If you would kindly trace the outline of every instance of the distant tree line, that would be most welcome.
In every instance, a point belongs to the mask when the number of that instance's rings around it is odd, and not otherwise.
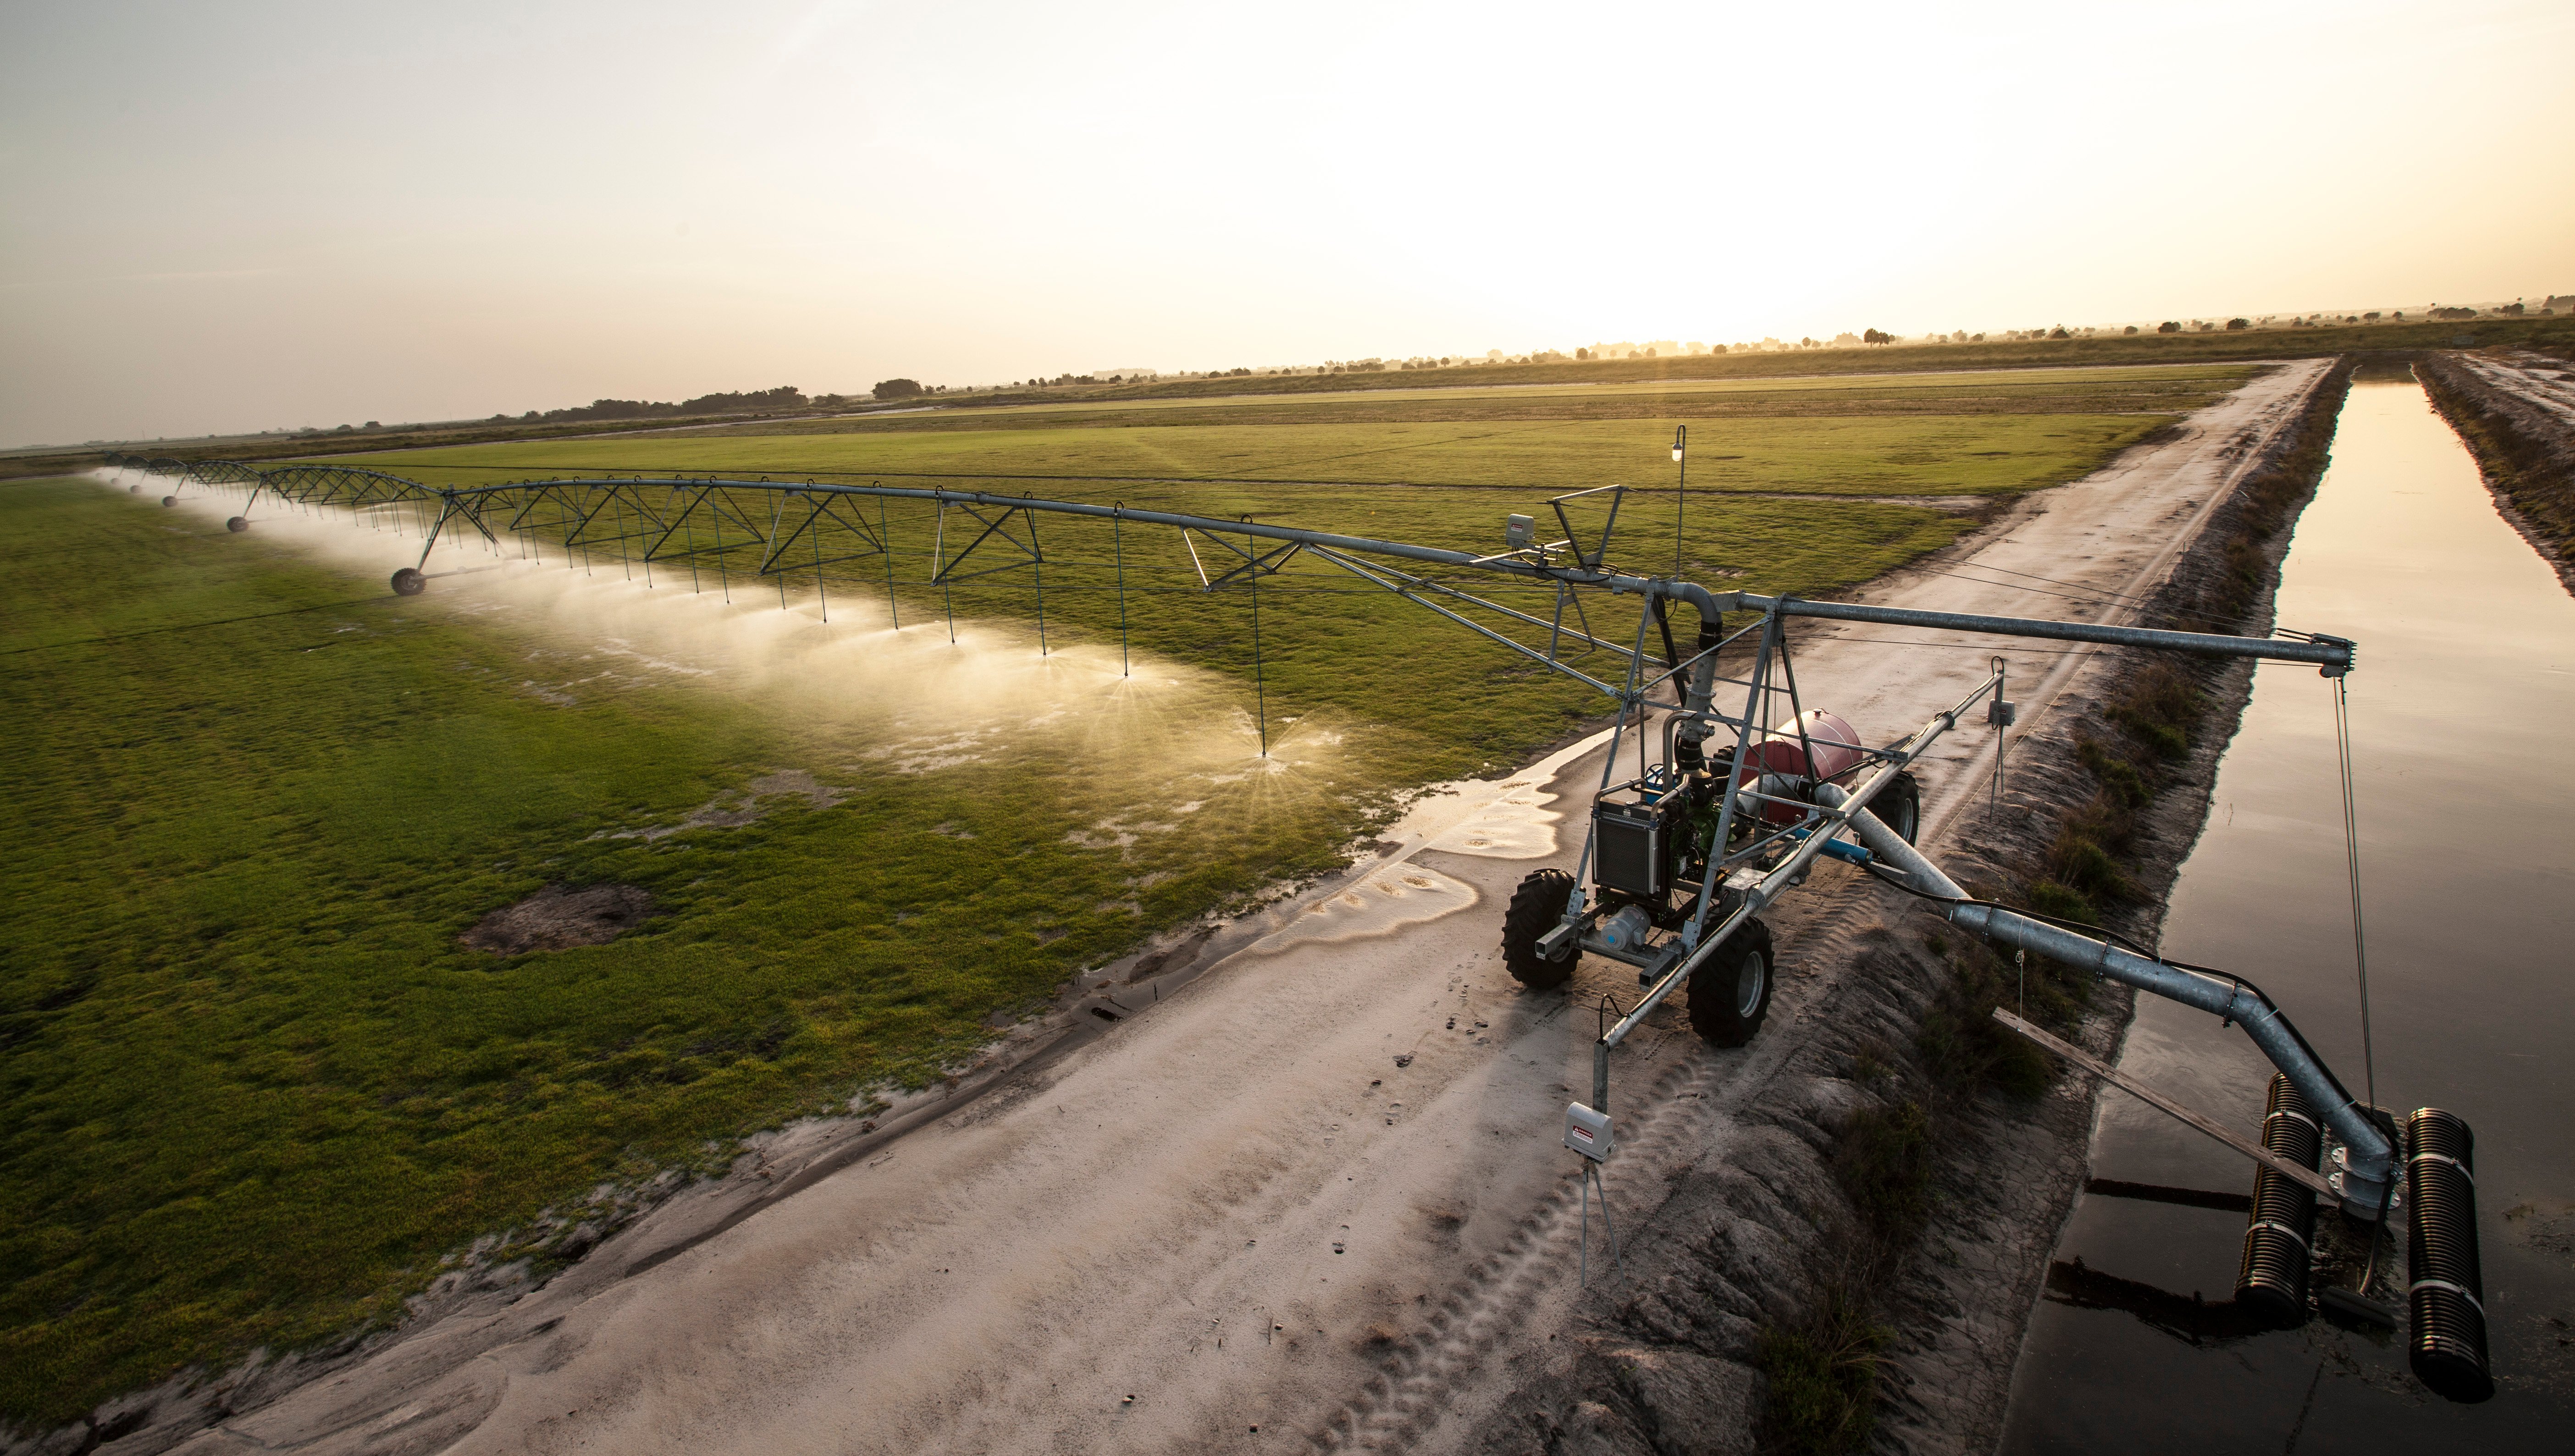
[[[677,403],[600,399],[588,406],[527,413],[516,419],[524,423],[551,423],[749,413],[801,408],[812,403],[796,386],[781,386],[770,390],[708,394]],[[491,417],[491,423],[507,423],[514,417],[498,414]]]

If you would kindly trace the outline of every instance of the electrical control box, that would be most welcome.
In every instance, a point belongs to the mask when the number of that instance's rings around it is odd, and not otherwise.
[[[1609,1115],[1578,1102],[1567,1105],[1563,1145],[1596,1162],[1605,1161],[1614,1149],[1614,1135]]]

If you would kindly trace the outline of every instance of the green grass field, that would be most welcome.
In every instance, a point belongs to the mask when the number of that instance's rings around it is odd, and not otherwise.
[[[0,694],[13,750],[0,934],[0,1050],[13,1114],[0,1147],[0,1414],[49,1423],[181,1368],[324,1339],[393,1314],[449,1253],[615,1182],[720,1162],[730,1139],[892,1084],[930,1081],[1079,970],[1277,878],[1319,872],[1413,784],[1507,763],[1608,705],[1338,574],[1299,566],[1263,587],[1260,686],[1278,754],[1257,759],[1248,596],[1203,596],[1172,532],[1127,535],[1136,680],[1119,680],[1109,533],[1083,526],[1054,538],[1046,660],[1036,656],[1031,592],[991,580],[954,594],[969,642],[950,650],[926,569],[927,518],[894,518],[906,634],[884,633],[882,580],[855,566],[832,579],[834,625],[818,624],[811,577],[739,592],[731,610],[665,570],[648,590],[600,560],[556,597],[552,566],[444,581],[424,599],[386,597],[383,573],[417,547],[342,526],[355,546],[329,557],[79,482],[0,488]],[[913,428],[756,438],[668,435],[366,457],[369,467],[448,481],[591,471],[935,472],[1040,492],[1495,549],[1502,514],[1590,484],[1669,485],[1669,400],[1637,419],[1584,418],[1637,402],[1562,391],[1558,419],[1210,422],[1055,421],[965,433]],[[1863,581],[1953,539],[1974,514],[1864,496],[1995,496],[2073,478],[2237,377],[2219,372],[2122,410],[2097,405],[2121,380],[2033,381],[2027,409],[1912,409],[1953,384],[1841,414],[1692,416],[1691,569],[1759,590],[1813,592]],[[547,884],[644,887],[657,915],[612,944],[499,958],[457,940],[478,918]],[[789,769],[843,792],[837,803],[773,794],[756,821],[641,837]],[[1667,491],[1630,502],[1622,559],[1667,568],[1674,520]],[[1635,625],[1623,602],[1594,623],[1622,640]]]

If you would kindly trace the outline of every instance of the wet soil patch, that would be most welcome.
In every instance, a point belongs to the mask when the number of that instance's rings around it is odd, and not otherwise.
[[[503,956],[605,943],[640,924],[653,910],[651,895],[638,885],[610,884],[576,888],[552,884],[520,901],[487,914],[460,937],[465,944]]]

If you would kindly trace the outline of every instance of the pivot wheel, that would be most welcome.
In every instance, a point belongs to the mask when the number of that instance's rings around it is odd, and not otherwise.
[[[391,579],[392,590],[399,596],[418,596],[425,591],[427,579],[423,573],[414,568],[405,568],[394,573]]]
[[[1920,794],[1917,779],[1908,771],[1899,771],[1892,782],[1870,801],[1867,809],[1908,844],[1916,841],[1920,818]]]
[[[177,504],[175,496],[165,496],[162,500],[161,504],[166,508],[174,508]]]
[[[1531,989],[1553,989],[1566,984],[1577,956],[1571,952],[1551,961],[1539,953],[1538,940],[1560,923],[1575,884],[1572,876],[1563,870],[1549,868],[1533,871],[1515,888],[1504,915],[1502,945],[1505,963],[1514,978]]]
[[[228,531],[237,533],[246,531],[249,527],[248,521],[243,517],[236,516],[228,519],[226,523]]]
[[[1729,1047],[1744,1045],[1757,1034],[1770,1006],[1774,964],[1771,935],[1758,918],[1751,920],[1719,946],[1709,963],[1694,973],[1688,988],[1687,1007],[1694,1029],[1714,1046]]]

